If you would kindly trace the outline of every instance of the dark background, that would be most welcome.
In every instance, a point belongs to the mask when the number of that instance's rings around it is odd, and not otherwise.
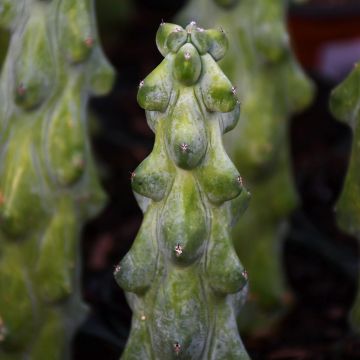
[[[355,40],[360,40],[360,0],[313,0],[302,6],[294,6],[289,10],[288,24],[295,51],[304,68],[316,83],[317,95],[313,105],[304,112],[293,117],[291,124],[291,147],[294,177],[303,204],[292,214],[289,234],[286,240],[284,257],[287,278],[296,296],[294,308],[277,328],[261,336],[244,338],[245,345],[252,359],[360,359],[360,338],[350,331],[347,316],[357,290],[358,272],[358,242],[337,229],[333,209],[343,183],[351,149],[351,133],[345,125],[333,119],[328,110],[329,92],[351,69],[352,62],[360,58],[351,47],[360,46]],[[156,48],[155,35],[161,19],[170,22],[185,1],[151,0],[97,0],[100,33],[106,54],[117,71],[117,79],[112,93],[104,98],[91,100],[91,108],[97,119],[93,124],[93,148],[98,162],[103,185],[110,199],[103,212],[85,227],[82,240],[83,264],[83,295],[91,310],[87,320],[77,333],[73,346],[75,360],[95,359],[118,360],[126,341],[130,326],[131,314],[123,293],[113,279],[113,268],[129,249],[140,226],[142,215],[131,192],[130,173],[150,152],[153,144],[153,135],[146,123],[144,111],[136,104],[137,85],[162,59]],[[335,44],[349,44],[348,61],[344,61],[344,51],[334,55],[332,60],[324,65],[323,57],[326,49]]]

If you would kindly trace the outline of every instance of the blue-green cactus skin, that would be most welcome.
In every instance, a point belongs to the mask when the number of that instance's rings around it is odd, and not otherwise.
[[[225,143],[229,154],[237,166],[241,166],[244,182],[253,194],[250,208],[234,229],[233,234],[236,249],[249,273],[250,285],[250,298],[244,308],[239,323],[243,332],[255,332],[269,326],[283,314],[291,298],[290,293],[286,286],[282,264],[282,241],[287,225],[286,219],[298,202],[292,178],[288,144],[288,117],[309,105],[314,93],[313,87],[300,68],[292,54],[285,23],[286,0],[190,0],[189,4],[179,15],[177,19],[181,24],[193,20],[208,26],[220,26],[229,38],[229,54],[219,64],[227,76],[232,79],[240,95],[242,114],[237,128],[225,136]]]
[[[250,195],[242,185],[239,173],[226,154],[222,142],[222,134],[235,126],[238,120],[240,107],[230,82],[217,65],[217,61],[225,54],[228,45],[226,35],[218,30],[205,30],[191,23],[184,29],[174,24],[162,23],[157,31],[156,42],[159,50],[165,58],[139,85],[138,102],[146,111],[148,124],[155,133],[155,144],[152,152],[132,174],[132,187],[144,214],[143,223],[131,249],[115,269],[115,279],[126,292],[133,314],[131,333],[121,359],[155,359],[159,360],[182,359],[212,359],[216,360],[249,359],[238,332],[236,321],[237,313],[246,297],[247,287],[247,274],[237,256],[231,240],[231,227],[245,209]]]
[[[330,99],[330,107],[331,111],[336,118],[350,126],[353,133],[353,138],[350,162],[342,191],[336,205],[336,216],[339,227],[346,232],[360,239],[360,149],[359,133],[360,111],[360,62],[355,64],[354,68],[347,78],[333,90]],[[350,323],[355,331],[360,332],[360,282],[359,282],[357,295],[350,314]]]
[[[5,360],[61,360],[69,358],[70,342],[73,332],[85,315],[85,308],[81,301],[79,265],[79,237],[82,223],[87,219],[94,216],[103,206],[105,198],[96,174],[87,135],[87,103],[90,95],[103,95],[112,88],[113,71],[99,47],[92,0],[0,0],[0,27],[9,31],[11,36],[8,50],[0,78],[0,299],[0,359]]]

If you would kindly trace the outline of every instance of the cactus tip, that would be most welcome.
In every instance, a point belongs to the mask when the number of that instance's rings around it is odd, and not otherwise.
[[[146,320],[146,317],[143,313],[140,318],[143,322],[144,321]]]
[[[136,173],[133,171],[134,172],[130,172],[130,179],[132,183],[135,177],[136,177]]]
[[[185,60],[189,60],[191,58],[191,54],[187,51],[188,52],[185,52],[184,56]]]
[[[237,93],[237,87],[236,86],[232,86],[231,89],[231,93],[232,91],[233,95],[236,95]]]
[[[175,252],[177,257],[179,257],[183,252],[183,247],[179,244],[178,243],[175,247]]]
[[[242,188],[244,186],[242,177],[239,175],[237,176],[237,180],[241,186]]]
[[[139,84],[139,89],[142,88],[144,84],[144,80],[141,80]]]
[[[165,23],[162,17],[161,21],[160,26],[163,26]]]

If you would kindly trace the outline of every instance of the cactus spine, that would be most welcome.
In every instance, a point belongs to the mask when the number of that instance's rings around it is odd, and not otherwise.
[[[184,22],[195,16],[195,20],[221,26],[228,35],[230,43],[229,55],[220,64],[226,75],[231,78],[241,94],[242,114],[238,128],[225,136],[228,150],[236,165],[241,165],[242,174],[248,187],[254,195],[249,209],[234,229],[234,239],[236,248],[249,272],[251,297],[243,309],[240,325],[244,331],[255,331],[269,325],[281,315],[288,297],[282,270],[282,239],[286,225],[286,219],[297,203],[290,167],[288,143],[288,125],[286,121],[290,114],[307,106],[311,100],[313,93],[312,86],[299,67],[292,54],[285,25],[286,1],[260,0],[192,0],[180,15]]]
[[[102,95],[109,91],[112,84],[113,70],[106,60],[98,43],[92,0],[0,0],[0,27],[10,30],[11,38],[9,48],[0,79],[0,263],[0,359],[62,360],[69,356],[69,340],[84,314],[79,285],[79,234],[82,222],[99,211],[105,199],[97,178],[87,137],[86,120],[86,106],[90,95]]]
[[[217,61],[224,56],[227,49],[227,39],[225,34],[218,30],[204,30],[191,22],[185,29],[173,24],[161,23],[156,38],[157,48],[166,59],[139,84],[138,102],[146,111],[148,124],[155,133],[155,143],[152,153],[137,167],[132,176],[132,186],[140,206],[145,213],[142,225],[131,249],[114,271],[118,283],[127,293],[133,312],[132,329],[122,359],[227,359],[249,359],[237,330],[236,314],[244,300],[247,287],[247,275],[236,254],[231,241],[231,226],[247,205],[249,194],[242,185],[240,176],[223,148],[221,135],[234,127],[238,120],[240,107],[231,84],[217,65]]]
[[[359,170],[360,158],[359,126],[360,118],[360,62],[355,65],[353,70],[344,81],[333,90],[330,100],[330,109],[334,116],[339,120],[344,122],[349,125],[353,132],[353,139],[351,155],[348,171],[345,179],[344,186],[336,205],[336,214],[338,225],[346,232],[354,236],[360,241],[360,174]],[[355,331],[360,332],[360,282],[359,282],[357,295],[350,314],[350,321]]]

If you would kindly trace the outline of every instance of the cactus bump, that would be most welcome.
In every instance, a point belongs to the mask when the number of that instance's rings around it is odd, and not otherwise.
[[[0,359],[5,360],[62,360],[70,357],[70,341],[74,331],[85,316],[85,308],[81,301],[80,280],[79,244],[80,232],[83,222],[96,214],[103,207],[105,196],[100,186],[91,154],[87,131],[87,103],[90,95],[103,95],[111,89],[114,71],[105,58],[99,44],[92,0],[0,0],[0,27],[10,32],[10,42],[0,79],[0,317]]]
[[[182,23],[191,19],[206,24],[216,24],[226,32],[230,41],[229,54],[220,63],[221,67],[237,88],[242,108],[241,118],[236,129],[225,136],[226,147],[235,164],[240,166],[245,183],[253,195],[249,209],[235,227],[233,233],[235,247],[250,275],[250,298],[245,306],[239,323],[243,331],[252,332],[262,331],[280,318],[291,303],[291,293],[286,284],[282,262],[282,245],[287,226],[287,218],[299,202],[294,186],[291,169],[288,139],[288,119],[290,115],[308,106],[313,96],[313,87],[297,63],[292,52],[286,28],[285,17],[288,2],[280,0],[191,0],[188,5],[178,16]]]
[[[222,134],[233,129],[239,118],[240,106],[233,86],[221,70],[217,63],[226,53],[228,42],[226,35],[220,30],[205,30],[192,21],[185,29],[175,24],[161,23],[156,36],[156,44],[164,59],[140,84],[137,97],[139,105],[146,110],[147,122],[156,135],[152,153],[132,172],[131,181],[133,190],[144,215],[143,221],[132,247],[115,269],[115,279],[126,292],[133,314],[131,332],[122,359],[156,359],[160,360],[181,359],[212,359],[216,360],[249,359],[238,332],[236,321],[237,314],[246,297],[247,289],[247,273],[237,256],[231,240],[231,227],[246,208],[250,195],[244,187],[239,173],[225,152],[222,141]]]
[[[336,214],[337,222],[340,228],[360,240],[360,143],[359,139],[360,105],[360,62],[358,62],[346,79],[333,90],[330,99],[330,108],[332,113],[338,120],[343,122],[349,126],[353,133],[352,149],[349,164],[342,191],[336,205]],[[357,295],[350,314],[350,321],[352,326],[355,331],[360,332],[360,284],[359,282]]]

